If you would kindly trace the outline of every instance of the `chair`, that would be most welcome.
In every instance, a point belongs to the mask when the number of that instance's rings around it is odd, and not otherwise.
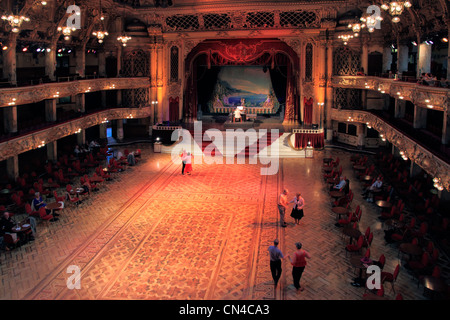
[[[380,268],[380,270],[383,270],[386,260],[385,255],[383,254],[381,254],[379,260],[377,261],[372,262]]]
[[[397,279],[400,270],[400,266],[398,263],[393,273],[385,272],[381,272],[381,283],[384,284],[384,282],[390,282],[393,291],[395,294],[394,284]]]
[[[28,203],[26,203],[25,206],[25,210],[28,215],[28,216],[32,216],[39,217],[39,212],[32,209],[30,204]]]
[[[76,204],[78,206],[81,202],[81,201],[78,197],[74,196],[73,197],[70,193],[70,191],[66,191],[66,199],[67,199],[71,202]]]
[[[39,216],[42,220],[47,221],[51,220],[53,217],[53,215],[49,214],[47,214],[47,212],[45,208],[46,207],[40,207],[38,213],[39,211]]]
[[[362,247],[364,239],[362,235],[358,238],[358,240],[356,244],[349,244],[345,247],[346,251],[346,255],[347,257],[347,252],[353,253],[356,252],[361,252]]]
[[[19,237],[13,237],[13,235],[9,233],[5,233],[3,236],[4,240],[4,242],[9,246],[7,247],[12,246],[15,248],[17,247],[19,241],[20,241]]]
[[[350,213],[347,218],[348,219],[339,219],[337,223],[338,224],[341,226],[345,226],[350,224],[352,222],[353,214],[354,213]]]
[[[365,237],[362,245],[363,248],[369,248],[373,240],[373,233],[372,231],[366,239]]]
[[[398,293],[396,296],[395,300],[404,300],[402,294]]]
[[[64,196],[60,196],[62,197],[58,196],[58,195],[56,191],[53,191],[53,194],[56,202],[60,202],[60,201],[64,202],[65,200]]]
[[[428,224],[426,222],[422,222],[420,226],[419,230],[415,231],[414,230],[411,234],[412,237],[416,237],[420,239],[424,239],[423,238],[427,232],[428,228]]]
[[[417,275],[421,274],[429,265],[430,261],[430,257],[428,253],[426,252],[424,252],[420,261],[414,260],[410,260],[406,265],[407,268],[411,270]]]

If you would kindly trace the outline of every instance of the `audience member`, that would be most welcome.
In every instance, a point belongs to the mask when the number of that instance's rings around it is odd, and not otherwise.
[[[373,202],[373,193],[381,191],[382,185],[383,184],[382,181],[381,177],[377,177],[376,181],[369,187],[364,190],[362,194],[363,197],[369,202]]]
[[[329,189],[332,191],[335,190],[342,191],[346,184],[345,178],[342,175],[340,178],[340,182],[336,185],[331,185],[333,186]]]

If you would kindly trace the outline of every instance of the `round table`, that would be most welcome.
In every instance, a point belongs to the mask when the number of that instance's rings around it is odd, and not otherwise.
[[[379,207],[383,209],[389,209],[394,205],[391,202],[383,200],[379,200],[374,203]]]
[[[343,197],[346,194],[342,191],[330,191],[330,196],[336,199]]]
[[[331,167],[326,167],[324,168],[323,169],[325,173],[329,173],[334,169]]]
[[[361,181],[370,181],[374,178],[373,177],[369,175],[365,175],[361,177]]]
[[[349,210],[347,208],[343,207],[333,207],[332,210],[332,212],[336,214],[338,218],[337,219],[337,220],[340,219],[341,215],[346,214],[346,216],[349,212]]]
[[[447,285],[443,279],[442,278],[438,278],[431,276],[425,276],[422,281],[423,284],[425,288],[431,291],[440,293],[441,292],[445,292],[447,289]]]
[[[368,264],[363,263],[360,256],[354,256],[356,257],[351,257],[350,262],[353,267],[358,269],[360,270],[359,275],[358,277],[353,279],[355,281],[351,284],[354,286],[361,287],[361,286],[365,286],[365,280],[362,275],[363,269],[367,269]]]
[[[332,178],[328,178],[327,181],[327,183],[332,184],[336,184],[340,181],[335,180],[337,179]]]
[[[49,221],[53,222],[58,220],[54,215],[54,210],[61,209],[62,209],[61,203],[57,202],[53,202],[46,205],[46,209],[52,210],[50,211],[53,213],[51,213],[54,217]]]
[[[94,177],[89,178],[90,183],[91,182],[94,182],[99,183],[104,181],[104,179],[98,176]]]
[[[418,256],[422,255],[423,251],[423,250],[420,246],[410,243],[401,243],[399,247],[400,252],[407,254],[411,257],[410,258],[413,256]]]
[[[24,224],[20,223],[18,229],[15,225],[11,230],[11,232],[15,233],[24,232],[30,229],[31,227],[31,225],[29,224]]]
[[[323,158],[323,162],[325,163],[329,163],[333,161],[333,158],[332,158],[326,157],[328,158]]]
[[[390,219],[383,223],[386,225],[391,228],[395,228],[393,229],[399,228],[403,228],[405,225],[405,223],[400,221],[396,219]]]
[[[343,234],[350,237],[350,243],[352,243],[352,239],[355,238],[355,239],[360,237],[362,234],[360,230],[358,229],[353,228],[350,226],[348,226],[343,229]]]
[[[360,171],[362,171],[366,169],[366,166],[359,165],[355,165],[354,164],[353,169]]]

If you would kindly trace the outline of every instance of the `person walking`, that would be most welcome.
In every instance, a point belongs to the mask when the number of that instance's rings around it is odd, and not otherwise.
[[[278,207],[280,215],[280,221],[281,227],[286,227],[287,225],[287,223],[285,221],[285,213],[288,206],[287,196],[289,192],[288,189],[284,189],[282,193],[279,195],[278,202]]]
[[[279,242],[278,239],[275,239],[272,246],[269,246],[268,251],[269,251],[270,259],[270,268],[273,280],[274,280],[274,287],[276,288],[282,272],[282,263],[281,259],[285,259],[281,251],[278,247]]]
[[[307,264],[306,259],[306,258],[310,259],[311,258],[310,254],[306,251],[302,249],[302,244],[299,242],[295,243],[295,244],[297,251],[294,252],[294,253],[292,258],[289,254],[288,257],[293,267],[292,272],[292,274],[294,286],[297,290],[298,291],[303,291],[304,289],[305,288],[300,285],[300,281],[306,265]]]
[[[182,162],[182,175],[184,175],[184,173],[186,165],[186,158],[187,154],[185,150],[183,149],[180,155]]]
[[[189,175],[191,175],[192,167],[192,161],[193,157],[190,152],[188,152],[185,159],[186,159],[186,165],[185,170],[186,168],[186,173]]]
[[[303,210],[303,208],[305,204],[304,199],[301,195],[301,193],[297,193],[296,196],[290,203],[294,203],[294,206],[291,213],[291,217],[293,217],[295,221],[295,224],[299,224],[304,215]]]

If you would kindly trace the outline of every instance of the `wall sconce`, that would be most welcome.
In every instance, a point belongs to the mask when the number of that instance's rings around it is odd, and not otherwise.
[[[8,105],[15,105],[16,98],[13,98],[11,102],[8,103]]]

